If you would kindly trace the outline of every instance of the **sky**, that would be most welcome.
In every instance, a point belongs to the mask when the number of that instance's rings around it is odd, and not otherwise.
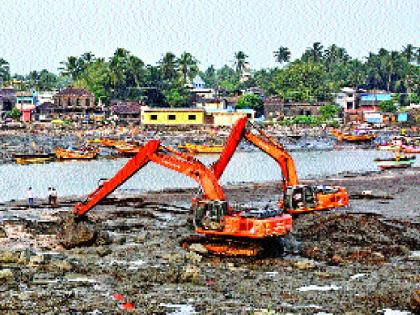
[[[178,55],[187,50],[200,61],[199,67],[203,70],[212,63],[217,67],[233,63],[234,53],[241,50],[247,54],[251,69],[275,66],[273,52],[281,46],[289,47],[293,59],[298,57],[317,40],[327,47],[333,43],[346,48],[350,56],[361,58],[383,47],[390,50],[399,50],[408,43],[420,46],[420,0],[227,0],[59,0],[0,0],[0,56],[9,62],[12,73],[26,74],[33,70],[47,69],[56,73],[61,61],[72,55],[78,56],[89,50],[99,57],[110,57],[117,47],[124,47],[139,57],[147,64],[155,64],[168,50]]]

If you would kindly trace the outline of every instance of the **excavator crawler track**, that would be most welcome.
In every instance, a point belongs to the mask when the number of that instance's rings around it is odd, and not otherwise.
[[[274,237],[262,239],[232,238],[220,238],[193,235],[181,240],[181,247],[189,251],[190,246],[194,244],[200,244],[208,251],[207,255],[212,255],[230,257],[255,257],[259,258],[272,257],[280,257],[283,253],[283,243],[281,237]]]

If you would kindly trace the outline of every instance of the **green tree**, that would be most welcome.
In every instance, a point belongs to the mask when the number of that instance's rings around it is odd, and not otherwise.
[[[340,109],[337,105],[333,104],[328,104],[320,107],[320,114],[325,120],[329,120],[337,116],[337,115],[340,111]]]
[[[412,62],[414,60],[415,54],[415,48],[412,44],[408,44],[405,46],[403,46],[402,55],[406,58],[408,62]]]
[[[258,95],[254,94],[246,94],[240,96],[235,106],[236,108],[241,109],[248,108],[253,109],[258,113],[256,114],[261,114],[263,110],[263,102],[261,98]]]
[[[234,64],[237,74],[241,75],[244,71],[248,63],[246,60],[248,57],[243,51],[239,51],[234,54],[234,60],[235,58]]]
[[[188,78],[192,79],[198,71],[198,65],[197,67],[198,62],[196,58],[193,57],[190,53],[186,52],[185,52],[181,54],[181,55],[177,60],[178,67],[178,71],[182,74],[183,82],[186,83]]]
[[[8,117],[9,117],[15,120],[19,120],[21,116],[21,112],[15,107],[8,113]]]
[[[68,76],[73,80],[76,80],[79,75],[83,70],[83,64],[79,58],[74,56],[70,56],[64,61],[60,62],[61,66],[62,65],[59,69],[61,75]]]
[[[317,42],[313,43],[312,47],[308,47],[304,53],[301,58],[301,60],[305,62],[309,62],[318,63],[322,61],[323,55],[323,46],[320,42]]]
[[[6,81],[10,80],[10,69],[9,64],[5,59],[1,58],[0,59],[0,81]]]
[[[331,100],[331,87],[327,82],[327,74],[325,68],[322,64],[308,63],[300,61],[295,61],[279,71],[276,76],[276,90],[278,95],[285,99],[296,101],[306,101],[310,102],[315,101],[327,101]]]
[[[58,78],[57,75],[45,69],[44,69],[42,70],[41,70],[38,77],[38,81],[37,88],[42,91],[57,89]]]
[[[158,63],[161,71],[163,80],[168,80],[166,81],[172,82],[177,79],[177,59],[175,55],[171,52],[167,52]]]
[[[111,91],[110,92],[111,82],[111,77],[108,63],[101,59],[99,59],[89,64],[80,76],[78,80],[74,82],[74,86],[84,88],[92,92],[95,96],[96,102],[101,98],[105,103],[109,103]]]
[[[379,104],[380,111],[383,112],[387,112],[392,113],[397,111],[397,107],[395,106],[394,101],[390,100],[388,101],[384,101]]]
[[[217,86],[217,81],[218,81],[217,77],[217,73],[215,68],[214,65],[210,65],[203,74],[202,72],[201,75],[201,76],[208,87],[212,87],[213,88]]]
[[[187,90],[181,86],[175,86],[170,89],[164,91],[164,95],[169,106],[172,107],[183,107],[188,106],[189,98],[189,94]]]
[[[274,53],[275,61],[281,64],[284,63],[286,63],[290,61],[290,54],[291,56],[290,50],[286,47],[280,46],[278,50],[273,52]]]

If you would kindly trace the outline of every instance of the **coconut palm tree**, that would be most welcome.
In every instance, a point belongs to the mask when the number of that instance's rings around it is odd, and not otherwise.
[[[403,46],[402,55],[406,57],[408,62],[410,62],[414,60],[415,54],[415,47],[411,44],[407,44],[407,46]]]
[[[158,63],[160,67],[160,70],[162,74],[164,80],[172,81],[176,79],[177,75],[177,59],[175,55],[171,52],[167,52]]]
[[[246,67],[248,64],[247,60],[245,59],[249,57],[242,51],[239,51],[234,54],[234,60],[235,58],[234,64],[236,71],[238,74],[242,74],[246,68]]]
[[[0,81],[8,81],[10,78],[10,71],[9,64],[5,59],[1,58],[0,59]]]
[[[69,56],[66,61],[63,61],[59,63],[63,66],[57,69],[63,74],[61,75],[69,76],[72,80],[76,80],[79,75],[82,71],[83,70],[79,58],[78,58],[74,56]]]
[[[182,74],[184,83],[186,83],[188,78],[192,78],[192,77],[198,70],[198,65],[197,67],[198,62],[190,53],[186,52],[183,52],[180,57],[177,59],[178,71]]]
[[[286,47],[280,46],[278,50],[273,52],[275,57],[275,61],[281,64],[284,63],[289,62],[291,53],[290,54],[290,50]]]

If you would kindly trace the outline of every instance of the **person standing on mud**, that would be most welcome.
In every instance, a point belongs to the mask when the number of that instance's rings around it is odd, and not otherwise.
[[[57,192],[55,188],[52,188],[51,197],[51,201],[53,209],[54,208],[57,206]]]
[[[52,202],[52,189],[50,186],[48,189],[48,205],[51,206]]]
[[[29,187],[27,192],[28,204],[31,209],[34,205],[34,198],[33,194],[32,187]]]

